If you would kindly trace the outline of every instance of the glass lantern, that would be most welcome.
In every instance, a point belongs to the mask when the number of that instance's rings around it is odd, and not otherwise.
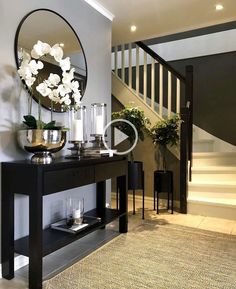
[[[69,130],[70,128],[69,135],[69,143],[73,144],[74,146],[70,148],[72,155],[72,157],[81,156],[81,151],[82,153],[84,142],[85,144],[87,140],[86,131],[86,107],[84,106],[71,106],[70,110],[69,111]]]
[[[107,123],[107,107],[105,103],[93,103],[95,104],[91,104],[91,136],[95,136],[102,137],[103,133],[104,133],[104,129]]]

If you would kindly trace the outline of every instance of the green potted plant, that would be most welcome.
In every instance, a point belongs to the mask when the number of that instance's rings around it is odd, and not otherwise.
[[[164,171],[168,170],[167,169],[166,158],[167,147],[177,145],[177,144],[179,140],[179,134],[178,134],[180,119],[178,115],[175,115],[175,116],[165,119],[158,121],[150,130],[150,134],[153,142],[157,147],[162,157],[162,162],[161,160],[160,168]]]
[[[149,132],[148,131],[147,127],[150,123],[149,119],[145,116],[143,111],[139,107],[135,107],[131,105],[127,105],[121,111],[112,113],[112,119],[122,119],[127,121],[131,123],[136,128],[138,136],[138,141],[143,141],[145,137],[145,132]],[[135,214],[135,189],[144,189],[143,164],[141,161],[134,161],[134,154],[132,149],[129,154],[128,171],[128,189],[133,190],[133,214]],[[124,122],[120,122],[117,126],[117,128],[127,135],[131,146],[132,146],[135,141],[135,131],[131,126]],[[144,219],[144,213],[143,216]]]
[[[178,115],[158,121],[150,130],[150,134],[152,138],[154,144],[157,146],[160,158],[160,163],[158,163],[159,169],[154,172],[154,211],[155,209],[155,199],[157,195],[157,213],[159,213],[158,203],[159,195],[158,193],[165,192],[169,193],[168,194],[167,209],[169,209],[169,203],[170,199],[169,195],[171,194],[172,198],[171,205],[171,211],[173,215],[173,172],[167,169],[166,155],[168,146],[173,146],[178,144],[179,138],[179,127],[180,119]]]
[[[134,125],[137,131],[138,137],[138,141],[143,141],[145,132],[148,132],[147,126],[150,124],[149,118],[145,117],[144,113],[139,107],[135,107],[131,105],[127,105],[121,111],[115,112],[112,113],[112,118],[113,120],[118,119],[122,119],[127,121]],[[124,122],[120,122],[117,126],[117,128],[127,135],[129,137],[128,140],[132,146],[135,140],[135,132],[133,128],[131,126]],[[134,162],[134,155],[132,150],[129,154],[129,158],[131,162]]]

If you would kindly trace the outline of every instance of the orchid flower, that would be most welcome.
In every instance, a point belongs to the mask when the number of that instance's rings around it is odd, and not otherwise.
[[[60,103],[60,99],[61,100],[56,89],[53,90],[52,89],[48,96],[50,100],[51,99],[53,102],[57,103]]]
[[[82,97],[80,93],[80,92],[76,93],[75,93],[72,95],[76,104],[80,104],[81,102],[81,97]]]
[[[49,95],[51,91],[50,87],[49,89],[47,85],[47,84],[43,82],[44,83],[40,83],[36,88],[36,89],[41,95],[45,97]]]
[[[68,86],[64,84],[60,84],[57,89],[57,91],[59,94],[60,95],[63,97],[67,94],[71,92],[71,90]]]
[[[71,100],[68,94],[67,94],[62,98],[61,98],[60,102],[62,105],[63,101],[66,105],[70,105],[71,104]]]
[[[60,48],[59,44],[56,44],[52,47],[51,48],[50,52],[49,52],[51,56],[53,56],[56,61],[59,62],[62,60],[63,55],[63,51],[61,47]]]
[[[20,67],[18,70],[19,75],[25,82],[28,88],[31,88],[33,84],[37,81],[36,89],[42,96],[47,97],[52,101],[56,103],[63,103],[70,106],[73,98],[74,103],[79,104],[81,99],[81,94],[79,88],[79,82],[76,80],[74,80],[74,74],[75,70],[73,67],[71,70],[71,64],[69,56],[63,59],[63,50],[58,43],[52,46],[39,40],[32,48],[31,55],[23,50],[22,53],[22,58]],[[62,71],[62,78],[58,74],[50,73],[48,78],[39,83],[39,79],[38,75],[40,69],[41,71],[44,67],[43,61],[38,60],[42,57],[47,55],[47,53],[51,55],[59,65]]]
[[[60,80],[60,76],[56,74],[50,73],[49,77],[46,81],[45,79],[45,83],[49,86],[47,87],[57,87],[58,83],[59,85]]]
[[[36,59],[38,59],[42,56],[46,54],[50,53],[51,49],[50,45],[39,40],[33,47],[33,50],[31,52],[31,56]]]
[[[71,63],[70,62],[70,58],[68,57],[64,58],[66,59],[61,59],[59,63],[60,63],[60,66],[63,71],[63,72],[69,70],[70,68]]]
[[[69,72],[65,72],[65,70],[62,74],[63,78],[62,77],[62,82],[65,84],[70,84],[71,82],[74,78],[74,73],[75,69],[73,67]]]

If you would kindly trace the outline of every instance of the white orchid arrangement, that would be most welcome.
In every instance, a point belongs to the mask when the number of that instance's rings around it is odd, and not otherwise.
[[[74,73],[75,69],[71,68],[70,57],[63,58],[63,51],[62,47],[58,44],[53,45],[52,48],[49,44],[38,41],[32,48],[31,55],[25,51],[23,51],[22,60],[21,64],[18,70],[19,75],[25,82],[26,86],[30,89],[37,79],[38,71],[43,69],[44,65],[40,58],[47,55],[51,55],[59,65],[62,71],[62,79],[58,74],[50,73],[49,77],[41,82],[36,86],[36,90],[44,97],[48,97],[52,102],[68,105],[72,104],[72,98],[74,104],[80,104],[81,94],[79,88],[79,82],[74,79]]]
[[[34,46],[30,54],[23,50],[22,53],[20,65],[18,72],[22,80],[24,80],[26,87],[31,91],[34,84],[36,90],[39,94],[38,105],[38,121],[31,114],[31,109],[32,103],[30,102],[28,115],[24,116],[24,120],[23,123],[29,128],[36,129],[34,128],[45,129],[59,129],[61,128],[56,126],[52,116],[53,110],[53,103],[57,103],[68,106],[72,104],[76,106],[81,103],[81,93],[79,89],[79,82],[74,79],[74,73],[75,69],[71,68],[70,57],[63,58],[64,53],[62,48],[58,43],[52,46],[39,40]],[[62,77],[54,73],[50,73],[48,78],[43,80],[39,75],[39,71],[43,69],[44,65],[40,59],[48,55],[52,56],[59,65],[62,71]],[[51,101],[51,121],[46,124],[41,119],[41,104],[40,95],[43,97],[48,97]]]

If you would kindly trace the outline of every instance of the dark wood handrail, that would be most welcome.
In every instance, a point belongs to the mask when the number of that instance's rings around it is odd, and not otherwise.
[[[185,83],[186,81],[185,77],[171,66],[171,65],[162,58],[150,48],[141,41],[137,41],[139,42],[134,42],[147,53],[154,58],[157,62],[161,64],[169,71],[173,74],[179,79],[183,82]]]

